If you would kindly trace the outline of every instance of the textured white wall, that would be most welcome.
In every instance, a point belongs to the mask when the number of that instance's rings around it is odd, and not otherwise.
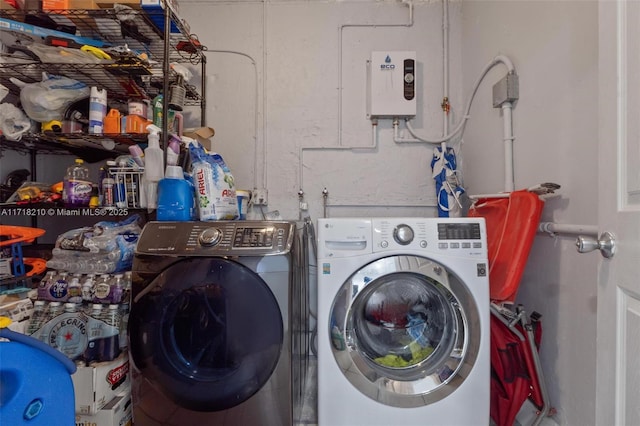
[[[598,28],[597,1],[566,2],[544,1],[463,1],[462,6],[462,50],[465,93],[469,90],[479,71],[494,54],[503,53],[512,59],[520,78],[520,98],[514,110],[514,153],[516,190],[544,182],[561,184],[560,197],[546,201],[542,220],[568,224],[597,225],[597,102]],[[536,310],[542,314],[543,334],[541,357],[553,405],[558,408],[557,422],[569,425],[592,425],[595,414],[595,378],[597,253],[578,254],[574,245],[575,238],[540,235],[536,238],[522,281],[518,299],[529,311]],[[478,93],[466,133],[465,155],[468,160],[465,164],[466,181],[471,193],[495,192],[503,189],[503,147],[500,111],[486,108],[491,102],[491,86],[503,76],[504,70],[494,70]]]
[[[193,30],[209,49],[208,58],[207,123],[216,129],[214,145],[229,164],[239,188],[266,187],[269,191],[269,205],[264,211],[278,210],[285,219],[296,219],[299,215],[298,191],[302,188],[312,219],[324,215],[322,189],[328,189],[329,216],[388,215],[434,216],[434,190],[430,166],[433,148],[425,144],[398,144],[393,142],[391,120],[380,120],[377,149],[348,150],[344,147],[369,147],[374,143],[371,123],[366,117],[366,62],[372,50],[413,50],[417,52],[418,117],[413,125],[426,136],[441,136],[442,114],[440,108],[443,90],[442,23],[442,4],[438,2],[415,2],[412,22],[409,6],[396,1],[308,2],[210,2],[182,1],[181,7]],[[459,7],[452,7],[451,68],[451,100],[461,104],[460,81]]]

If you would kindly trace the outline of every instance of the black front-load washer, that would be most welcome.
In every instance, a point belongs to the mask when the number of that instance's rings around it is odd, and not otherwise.
[[[227,425],[292,425],[300,407],[302,395],[294,390],[302,388],[306,369],[297,364],[305,362],[306,352],[297,333],[306,335],[308,310],[306,282],[297,271],[301,247],[295,223],[282,221],[221,221],[217,222],[148,222],[140,236],[133,263],[132,301],[128,327],[131,359],[133,364],[133,386],[134,422],[135,426],[204,424]]]

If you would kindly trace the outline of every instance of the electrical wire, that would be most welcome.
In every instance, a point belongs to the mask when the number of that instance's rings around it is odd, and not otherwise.
[[[489,62],[484,68],[476,81],[471,95],[468,100],[463,117],[454,130],[448,134],[436,139],[431,139],[423,138],[417,135],[410,122],[411,119],[407,118],[405,120],[405,124],[410,134],[418,141],[435,144],[448,141],[459,133],[463,135],[467,120],[470,118],[470,111],[473,100],[482,81],[489,71],[495,66],[501,63],[506,65],[509,73],[515,73],[515,70],[511,61],[506,56],[498,55]]]

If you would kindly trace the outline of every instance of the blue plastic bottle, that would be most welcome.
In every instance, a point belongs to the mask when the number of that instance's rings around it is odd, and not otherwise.
[[[184,178],[181,166],[170,166],[166,167],[165,178],[161,179],[158,185],[158,203],[156,215],[158,221],[187,221],[192,220],[194,209],[194,196],[193,187]]]
[[[118,357],[121,351],[119,341],[121,322],[121,313],[117,304],[110,304],[107,309],[103,312],[103,316],[102,320],[108,325],[106,336],[100,341],[100,361],[111,361]]]

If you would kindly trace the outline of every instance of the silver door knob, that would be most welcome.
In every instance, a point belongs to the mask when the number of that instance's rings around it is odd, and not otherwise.
[[[578,252],[585,253],[593,251],[597,249],[600,251],[602,256],[606,258],[612,258],[616,252],[615,235],[612,233],[607,231],[600,235],[597,240],[591,237],[579,236],[576,241],[576,245]]]

